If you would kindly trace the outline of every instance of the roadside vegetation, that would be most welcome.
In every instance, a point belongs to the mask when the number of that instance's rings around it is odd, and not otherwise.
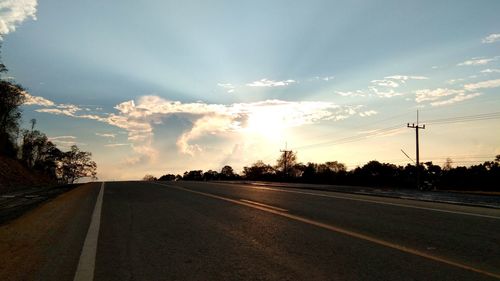
[[[262,161],[258,161],[249,166],[244,167],[241,175],[235,173],[230,166],[224,166],[220,172],[212,170],[205,171],[199,170],[186,171],[183,175],[166,174],[157,179],[150,174],[147,180],[158,180],[162,181],[183,180],[205,181],[216,180],[235,180],[272,181],[323,184],[402,188],[417,188],[417,175],[419,178],[419,188],[432,190],[436,189],[447,190],[482,191],[500,191],[500,154],[490,161],[468,167],[462,166],[453,167],[453,161],[449,158],[442,167],[429,162],[422,163],[418,168],[414,165],[399,166],[389,163],[382,163],[375,160],[369,162],[352,170],[347,170],[346,165],[336,161],[321,163],[301,163],[297,161],[297,152],[288,151],[281,154],[275,165],[266,164]]]
[[[91,153],[82,151],[75,145],[71,146],[70,151],[62,151],[42,132],[36,129],[36,119],[30,120],[30,128],[26,129],[21,128],[22,115],[21,106],[26,100],[26,90],[12,79],[7,76],[7,67],[0,61],[0,156],[12,159],[17,159],[28,171],[46,178],[55,183],[74,183],[77,179],[85,177],[96,178],[96,163],[91,160]],[[0,178],[0,186],[4,177],[8,178],[4,180],[9,182],[8,175],[2,174],[2,178]]]

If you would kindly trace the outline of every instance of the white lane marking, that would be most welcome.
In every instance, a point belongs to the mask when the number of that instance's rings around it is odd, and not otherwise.
[[[275,210],[281,211],[283,212],[287,212],[288,210],[281,208],[269,205],[262,203],[249,200],[244,199],[240,199],[240,201],[242,201],[248,203],[257,205],[268,208]]]
[[[75,271],[74,281],[92,281],[94,278],[95,261],[98,241],[99,230],[100,226],[101,212],[103,200],[103,196],[105,183],[103,182],[101,186],[93,212],[90,225],[84,243],[76,272]]]
[[[268,187],[260,187],[244,186],[247,188],[263,190],[270,190],[272,191],[283,192],[301,194],[323,197],[341,199],[347,200],[364,202],[378,204],[409,208],[440,212],[455,214],[473,216],[500,220],[500,217],[480,214],[457,211],[446,210],[426,207],[415,206],[396,203],[385,202],[374,200],[347,197],[309,192],[292,190],[286,190]]]
[[[294,220],[338,233],[383,246],[403,252],[452,266],[499,279],[500,279],[500,275],[465,264],[423,252],[419,250],[400,245],[377,238],[371,236],[356,232],[332,225],[312,220],[307,218],[276,210],[263,207],[257,205],[244,202],[208,193],[193,190],[177,186],[162,184],[152,182],[155,184],[188,192],[225,201],[257,209]]]

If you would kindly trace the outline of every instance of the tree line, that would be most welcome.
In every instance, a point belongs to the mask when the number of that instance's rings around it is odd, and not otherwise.
[[[91,158],[92,154],[89,152],[82,151],[75,145],[71,146],[70,151],[62,151],[42,132],[35,129],[36,119],[30,120],[31,128],[27,129],[22,129],[20,125],[22,118],[21,106],[26,100],[25,90],[21,85],[16,83],[10,78],[6,78],[7,68],[1,61],[0,56],[0,154],[12,158],[19,159],[28,169],[39,172],[56,181],[64,183],[72,183],[76,180],[83,177],[90,177],[96,179],[96,164]]]
[[[181,180],[207,181],[214,180],[237,180],[272,181],[323,184],[402,188],[471,190],[494,191],[500,191],[500,154],[490,161],[468,167],[462,166],[453,167],[453,161],[449,158],[442,167],[431,162],[425,162],[418,166],[409,164],[404,166],[381,162],[374,160],[348,171],[346,165],[337,161],[330,161],[323,163],[301,163],[297,161],[297,152],[288,151],[282,153],[274,165],[267,164],[262,161],[258,161],[249,166],[244,167],[241,175],[235,173],[230,166],[224,166],[220,172],[209,170],[205,172],[198,170],[187,171],[182,175],[167,174],[157,178],[151,175],[146,176],[143,180],[158,180],[162,181]],[[417,176],[419,180],[417,186]]]

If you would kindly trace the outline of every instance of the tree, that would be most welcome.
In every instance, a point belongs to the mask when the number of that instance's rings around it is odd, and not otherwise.
[[[147,174],[143,177],[143,181],[155,181],[158,179],[152,175],[148,174]]]
[[[96,174],[96,169],[97,167],[95,162],[91,160],[91,152],[80,151],[76,145],[72,145],[71,150],[63,153],[58,168],[58,173],[63,182],[72,183],[76,180],[80,178],[86,177],[90,177],[93,179],[97,179]]]
[[[225,180],[229,180],[235,178],[235,176],[233,168],[231,166],[225,165],[221,170],[220,175],[221,179]]]
[[[282,172],[284,176],[291,175],[293,171],[293,167],[295,166],[297,158],[297,153],[292,151],[283,151],[280,157],[277,161],[276,168],[278,170]]]
[[[203,178],[203,171],[201,170],[191,170],[193,171],[185,172],[184,171],[184,175],[182,179],[185,180],[201,181]]]
[[[245,177],[245,178],[253,180],[267,180],[273,177],[275,173],[275,169],[271,166],[267,164],[266,165],[263,161],[259,160],[250,167],[244,167],[243,169],[243,173]]]
[[[0,82],[0,153],[11,156],[15,156],[16,153],[15,138],[19,129],[19,124],[21,117],[21,112],[20,107],[25,100],[24,90],[21,85],[13,84],[12,82],[1,79]]]
[[[219,173],[217,171],[209,170],[204,173],[203,174],[203,180],[207,181],[216,180],[219,178]]]
[[[162,181],[174,181],[176,177],[175,175],[171,174],[166,174],[162,176],[157,180]]]
[[[446,171],[450,171],[453,167],[452,165],[453,163],[452,159],[448,157],[443,165],[443,166],[442,170]]]

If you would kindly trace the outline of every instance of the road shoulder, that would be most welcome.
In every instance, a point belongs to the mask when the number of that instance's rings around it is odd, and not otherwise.
[[[89,183],[81,186],[59,196],[31,210],[22,216],[0,227],[0,280],[72,280],[78,261],[83,243],[99,188],[100,183]]]

